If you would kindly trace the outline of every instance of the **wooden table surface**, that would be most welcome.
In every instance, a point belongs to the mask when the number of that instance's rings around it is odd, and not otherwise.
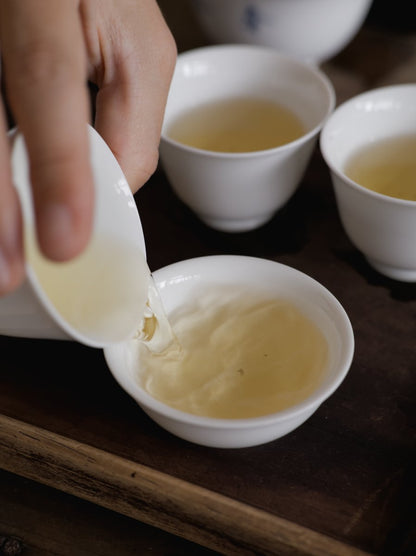
[[[226,253],[265,257],[294,267],[316,278],[338,298],[350,316],[356,339],[356,352],[349,375],[333,396],[300,428],[280,440],[254,448],[231,450],[212,449],[185,442],[167,433],[150,420],[112,378],[101,352],[75,343],[0,337],[0,555],[8,537],[22,537],[27,555],[167,554],[294,555],[416,554],[415,511],[415,461],[416,285],[391,281],[372,270],[344,234],[339,221],[327,170],[317,148],[301,186],[291,201],[271,222],[254,232],[233,235],[217,232],[206,227],[173,195],[161,167],[136,197],[146,238],[149,265],[152,270],[190,257]],[[381,84],[415,80],[416,72],[416,35],[388,37],[365,28],[343,54],[323,67],[335,84],[339,101],[363,89]],[[205,43],[195,26],[186,26],[185,10],[180,17],[171,2],[160,2],[182,50]],[[63,542],[48,537],[48,525],[62,532]]]

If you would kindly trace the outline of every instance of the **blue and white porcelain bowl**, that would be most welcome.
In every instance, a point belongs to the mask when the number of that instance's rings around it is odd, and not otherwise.
[[[268,46],[311,63],[319,64],[333,57],[345,47],[355,36],[361,27],[372,4],[372,0],[196,0],[190,0],[191,6],[202,28],[210,39],[216,43],[244,43]]]

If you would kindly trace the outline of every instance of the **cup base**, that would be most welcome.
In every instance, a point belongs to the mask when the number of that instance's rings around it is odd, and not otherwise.
[[[199,215],[199,217],[205,224],[214,229],[220,231],[232,233],[236,233],[247,232],[258,228],[265,224],[273,217],[274,213],[265,216],[243,219],[220,219],[207,217],[206,215]]]
[[[416,269],[407,269],[395,267],[375,261],[376,260],[366,257],[369,264],[376,270],[385,276],[399,281],[406,282],[416,282]]]

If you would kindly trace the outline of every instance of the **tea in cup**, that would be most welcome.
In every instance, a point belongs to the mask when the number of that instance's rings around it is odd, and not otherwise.
[[[323,156],[329,167],[340,217],[345,230],[351,241],[364,255],[370,264],[382,274],[393,279],[412,282],[416,281],[416,166],[415,162],[416,144],[416,83],[384,87],[362,93],[339,106],[328,120],[322,131],[320,144]]]
[[[241,232],[254,229],[266,223],[292,196],[299,185],[308,164],[320,130],[335,106],[335,94],[331,83],[321,71],[269,48],[245,45],[226,45],[200,48],[179,55],[168,98],[162,132],[160,151],[161,161],[171,186],[180,199],[194,211],[203,222],[215,229],[230,232]]]
[[[354,335],[348,316],[337,299],[324,287],[312,278],[297,270],[274,261],[253,257],[220,255],[196,258],[178,262],[158,270],[153,273],[168,319],[178,340],[179,349],[174,345],[155,357],[138,341],[133,339],[106,347],[104,353],[110,371],[121,386],[157,424],[181,438],[202,445],[220,448],[239,448],[257,445],[277,439],[303,424],[339,386],[348,373],[354,353]]]

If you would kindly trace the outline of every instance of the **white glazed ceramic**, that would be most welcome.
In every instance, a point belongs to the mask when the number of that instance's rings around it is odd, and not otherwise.
[[[330,171],[341,221],[348,236],[373,267],[386,276],[399,280],[412,282],[416,281],[416,202],[390,197],[365,189],[344,175],[344,168],[347,160],[352,154],[372,142],[404,134],[414,134],[416,129],[416,84],[406,84],[386,87],[368,91],[349,100],[337,108],[326,124],[321,135],[321,151]]]
[[[371,6],[373,0],[191,0],[190,4],[202,28],[210,39],[218,43],[241,43],[256,44],[273,47],[280,51],[297,57],[306,61],[318,64],[336,55],[352,40],[361,27]]]
[[[165,113],[160,150],[161,161],[173,189],[181,200],[186,204],[208,225],[219,230],[231,232],[240,232],[256,228],[267,222],[294,194],[303,176],[322,126],[334,108],[335,96],[332,85],[321,71],[301,62],[264,47],[239,45],[225,45],[200,48],[181,54],[178,58]],[[167,132],[172,121],[184,111],[204,103],[236,96],[253,97],[275,101],[294,111],[308,130],[301,138],[276,148],[248,153],[220,153],[193,148],[170,139]]]
[[[313,394],[301,403],[283,411],[262,417],[246,419],[217,419],[191,415],[170,407],[153,398],[141,388],[137,377],[140,372],[137,339],[108,347],[104,351],[107,363],[115,378],[126,392],[132,396],[146,413],[163,428],[184,439],[198,444],[221,448],[236,448],[257,445],[276,439],[292,431],[310,417],[341,383],[349,370],[354,350],[354,339],[350,322],[343,308],[330,292],[317,282],[303,273],[279,263],[259,258],[223,255],[192,259],[170,265],[153,273],[168,317],[174,311],[201,294],[205,287],[215,285],[241,285],[250,286],[272,298],[289,299],[320,327],[329,343],[329,356],[326,377]]]
[[[0,298],[0,334],[14,336],[53,339],[72,339],[93,347],[100,347],[132,337],[139,326],[142,314],[140,305],[131,308],[131,298],[142,299],[143,309],[147,299],[147,289],[138,275],[145,261],[145,247],[141,223],[134,199],[120,167],[108,146],[91,126],[89,130],[92,166],[95,185],[94,221],[92,239],[104,239],[106,248],[95,262],[96,266],[102,270],[102,284],[109,286],[99,294],[114,297],[119,305],[112,313],[107,315],[87,331],[75,327],[65,320],[52,303],[31,265],[27,263],[27,279],[18,290],[7,296]],[[23,137],[15,130],[11,137],[13,179],[21,201],[26,229],[33,234],[34,222],[27,155]],[[75,279],[70,290],[65,289],[65,295],[75,302],[79,296],[79,284]],[[111,284],[106,281],[106,274],[111,274]],[[87,294],[92,296],[96,293],[92,291]]]

